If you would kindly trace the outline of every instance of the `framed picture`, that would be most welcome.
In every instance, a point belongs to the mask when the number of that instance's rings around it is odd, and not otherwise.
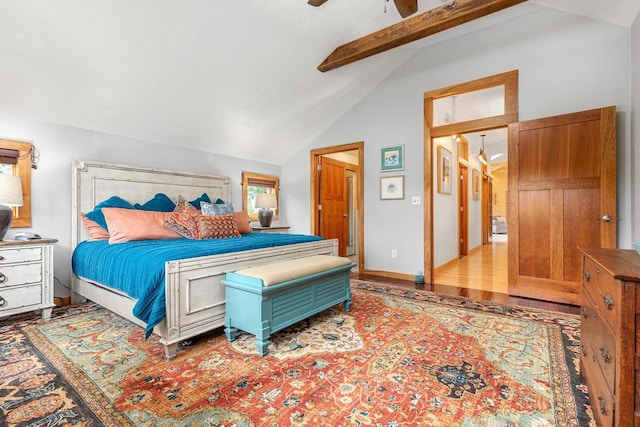
[[[383,147],[381,150],[381,172],[404,170],[404,145],[396,145],[398,146]]]
[[[394,176],[390,177],[380,177],[380,200],[399,200],[404,199],[404,176]]]
[[[452,194],[452,152],[439,145],[437,149],[437,164],[438,192],[444,194]]]
[[[480,200],[480,172],[476,169],[472,169],[472,198],[475,202]]]

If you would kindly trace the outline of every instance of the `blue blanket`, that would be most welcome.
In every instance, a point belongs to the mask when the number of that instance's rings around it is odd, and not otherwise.
[[[137,300],[133,310],[134,315],[146,323],[146,336],[149,337],[154,327],[164,319],[166,310],[165,291],[165,262],[174,260],[301,243],[322,240],[322,237],[296,234],[250,233],[238,238],[201,240],[193,240],[181,238],[175,239],[135,241],[110,245],[106,240],[79,243],[74,252],[72,258],[72,269],[77,276],[95,281],[123,292]]]

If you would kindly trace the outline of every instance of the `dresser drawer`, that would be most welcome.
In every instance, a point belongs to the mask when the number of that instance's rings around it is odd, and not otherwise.
[[[605,319],[614,330],[618,329],[617,319],[619,319],[622,298],[620,283],[593,261],[589,258],[585,259],[583,278],[583,289],[589,293]]]
[[[32,263],[30,264],[21,264],[0,266],[0,289],[13,286],[34,283],[38,283],[42,282],[42,263]]]
[[[10,310],[33,305],[41,305],[42,301],[42,290],[40,285],[29,286],[6,289],[0,289],[0,309],[3,311],[10,311]]]
[[[582,373],[585,378],[588,385],[588,392],[591,405],[594,416],[599,427],[609,427],[614,425],[614,399],[598,366],[598,362],[592,359],[593,348],[588,348],[586,357],[584,350],[581,354]]]
[[[581,313],[582,317],[581,324],[581,349],[583,356],[589,357],[598,364],[606,382],[610,390],[613,390],[615,385],[616,351],[616,343],[614,333],[602,318],[600,311],[587,292],[583,292]]]
[[[34,261],[40,261],[42,258],[42,252],[40,247],[35,248],[17,249],[5,249],[0,252],[0,266],[8,264],[17,263],[29,262]]]

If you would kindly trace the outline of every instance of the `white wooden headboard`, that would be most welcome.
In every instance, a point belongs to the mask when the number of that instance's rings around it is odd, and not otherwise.
[[[193,200],[206,192],[213,202],[219,198],[225,201],[230,201],[230,178],[226,177],[176,171],[154,169],[80,160],[74,159],[72,163],[72,231],[71,242],[73,250],[79,242],[86,240],[89,236],[88,232],[82,223],[81,214],[89,212],[100,202],[112,196],[118,196],[133,204],[138,203],[143,204],[158,193],[164,193],[175,202],[181,194],[186,200]]]

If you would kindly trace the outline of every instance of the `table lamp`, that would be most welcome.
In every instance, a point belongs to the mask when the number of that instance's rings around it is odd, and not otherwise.
[[[13,216],[12,206],[22,206],[23,204],[21,177],[7,174],[0,174],[0,241],[2,241],[12,222]]]
[[[277,208],[277,202],[275,193],[261,193],[257,195],[254,207],[260,209],[258,212],[258,218],[260,223],[262,227],[270,227],[272,221],[273,215],[273,209]]]

